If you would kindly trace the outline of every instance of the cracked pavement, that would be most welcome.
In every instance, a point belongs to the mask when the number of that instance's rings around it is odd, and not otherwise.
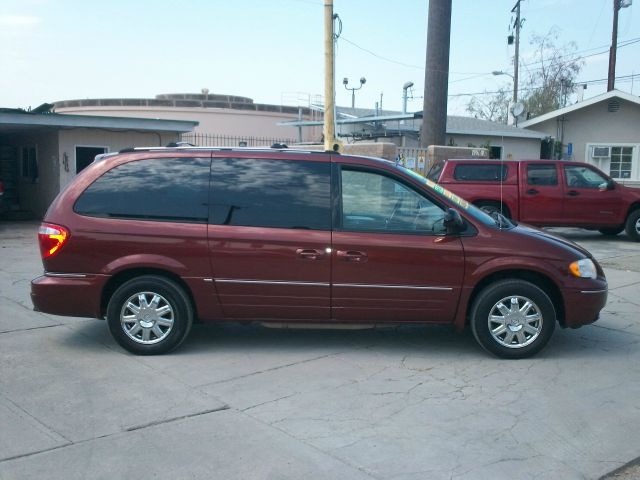
[[[603,265],[611,287],[608,305],[597,323],[577,330],[557,329],[547,348],[531,360],[509,361],[491,358],[477,345],[469,332],[458,334],[448,327],[405,327],[374,330],[281,330],[239,325],[197,325],[179,351],[161,357],[136,357],[122,350],[113,342],[103,321],[52,316],[31,311],[28,282],[42,271],[33,222],[0,223],[0,479],[45,478],[76,479],[92,478],[393,479],[596,479],[640,456],[640,247],[622,235],[612,240],[597,233],[571,229],[552,229],[587,247]]]

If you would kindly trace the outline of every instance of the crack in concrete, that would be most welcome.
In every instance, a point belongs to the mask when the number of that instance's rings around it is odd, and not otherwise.
[[[148,428],[160,425],[179,421],[195,417],[209,414],[231,409],[228,405],[223,405],[225,406],[216,408],[172,418],[141,425],[130,427],[122,431],[115,432],[74,442],[70,440],[65,444],[32,452],[16,455],[4,459],[0,459],[0,464],[14,460],[33,456],[61,449],[69,447],[83,444],[111,437],[119,436],[124,434],[139,431]],[[61,437],[65,438],[62,434]]]
[[[224,406],[193,413],[167,419],[159,420],[135,426],[129,427],[124,431],[130,432],[139,430],[154,426],[173,422],[185,419],[208,414],[226,410],[231,408],[227,405],[222,405]]]

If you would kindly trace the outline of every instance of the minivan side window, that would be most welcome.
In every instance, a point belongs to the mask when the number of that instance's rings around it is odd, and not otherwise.
[[[455,167],[454,173],[454,177],[456,180],[467,181],[487,181],[494,182],[505,181],[507,174],[507,166],[503,164],[460,164]]]
[[[78,214],[101,217],[196,223],[206,223],[208,218],[208,195],[210,168],[210,158],[159,158],[134,161],[119,165],[105,173],[95,181],[83,192],[75,203],[74,210]]]
[[[430,200],[402,183],[384,175],[375,172],[343,169],[341,173],[342,210],[341,221],[342,230],[351,231],[374,232],[382,233],[441,234],[445,233],[444,221],[444,210]]]
[[[527,183],[530,185],[549,186],[558,184],[557,170],[555,164],[527,164]]]
[[[292,160],[280,160],[241,158],[214,158],[212,162],[212,188],[211,193],[212,215],[212,223],[219,225],[324,230],[331,230],[331,204],[330,163]]]

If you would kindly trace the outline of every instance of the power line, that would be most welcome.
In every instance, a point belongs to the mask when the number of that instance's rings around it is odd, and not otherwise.
[[[463,93],[449,94],[448,97],[476,96],[483,95],[496,94],[502,92],[499,90],[494,91],[489,91],[477,92]],[[572,82],[576,85],[589,84],[606,83],[608,79],[604,78],[602,79],[597,79]],[[627,82],[633,79],[640,77],[640,74],[628,74],[630,75],[616,76],[616,80],[620,80],[622,82]],[[518,89],[521,91],[530,91],[539,89],[544,87],[542,86],[531,86]]]
[[[608,53],[609,52],[607,44],[606,45],[580,50],[576,52],[558,56],[559,59],[571,57],[568,61],[561,63],[568,63],[573,61],[580,60]],[[341,35],[341,39],[353,46],[381,60],[406,67],[420,70],[424,70],[424,65],[420,66],[399,61],[380,55],[373,51],[362,46]],[[449,83],[459,82],[480,77],[481,76],[489,75],[493,72],[461,72],[449,71],[450,74],[472,75],[466,78],[453,80]],[[617,48],[622,48],[640,42],[640,37],[637,37],[618,42]],[[602,51],[582,56],[574,57],[575,54],[584,53],[607,47],[607,50]],[[520,65],[526,68],[543,63],[543,60],[532,62]],[[540,68],[534,68],[533,70],[537,70]]]

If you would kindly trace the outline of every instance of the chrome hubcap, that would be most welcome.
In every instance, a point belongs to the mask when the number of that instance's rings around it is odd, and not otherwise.
[[[501,345],[510,348],[522,348],[532,343],[539,335],[541,331],[543,323],[543,318],[539,307],[531,300],[525,297],[519,296],[510,296],[502,299],[495,303],[490,312],[488,318],[488,324],[492,337]]]
[[[163,296],[153,292],[140,292],[133,295],[127,299],[122,308],[120,316],[121,325],[127,336],[138,343],[145,344],[152,344],[157,343],[165,339],[172,329],[174,324],[174,313],[173,309],[169,303]]]
[[[635,228],[635,229],[638,234],[640,234],[640,218],[636,221]]]

